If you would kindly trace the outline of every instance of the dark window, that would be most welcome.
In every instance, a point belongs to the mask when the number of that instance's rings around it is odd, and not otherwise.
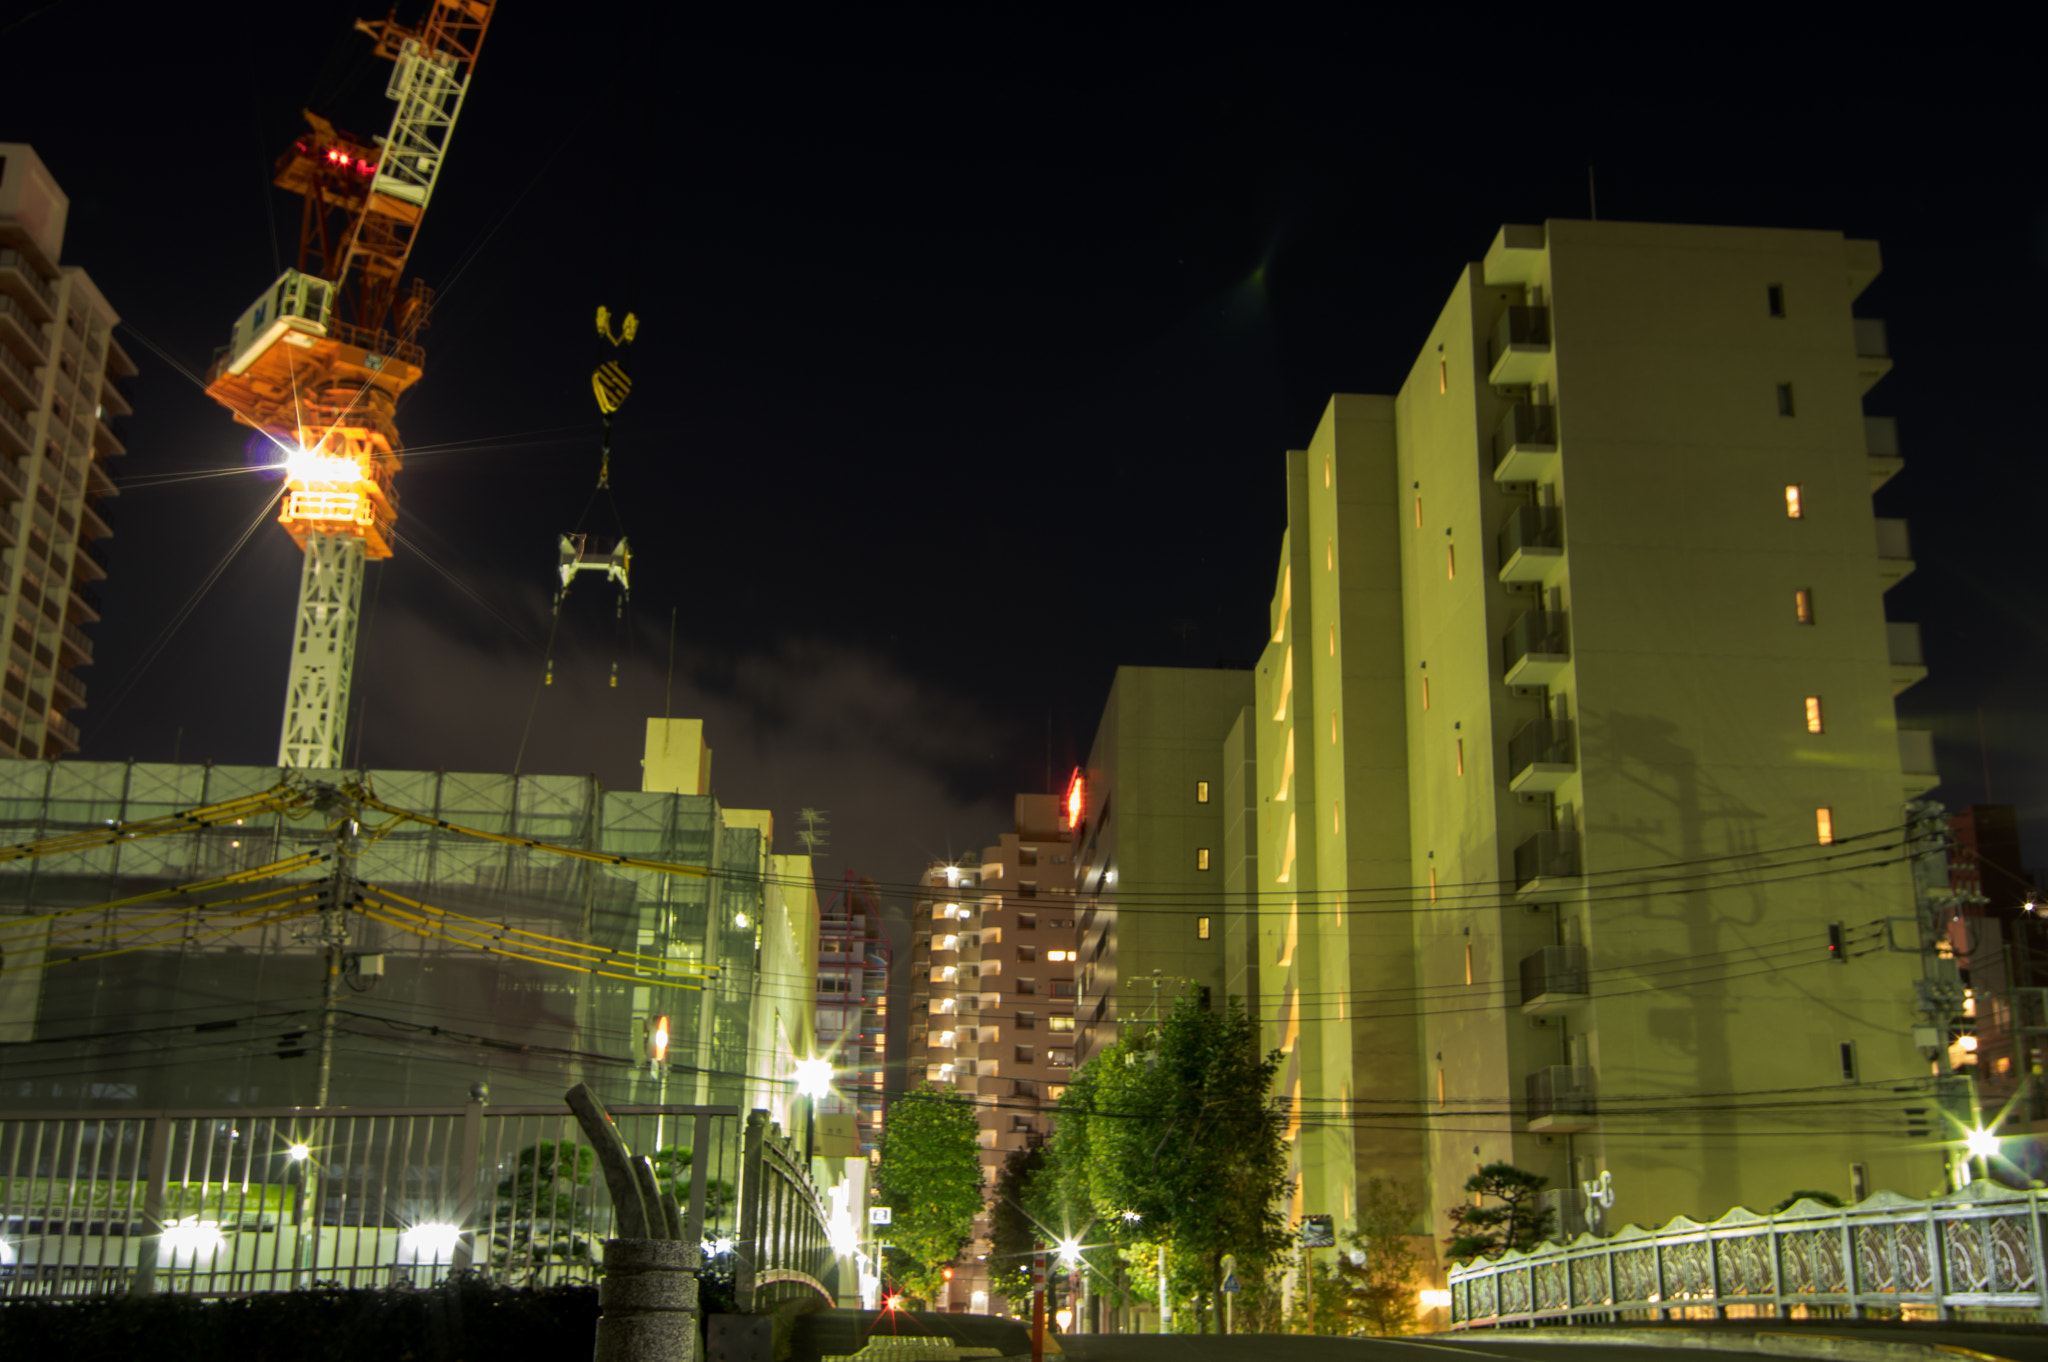
[[[1852,1083],[1857,1081],[1856,1051],[1854,1042],[1842,1042],[1839,1046],[1841,1076],[1843,1081]]]
[[[1038,862],[1038,850],[1034,847],[1019,847],[1019,866],[1036,866]]]
[[[1037,928],[1037,919],[1035,914],[1019,914],[1016,925],[1020,930],[1028,930]]]
[[[1036,1020],[1035,1013],[1029,1012],[1017,1012],[1014,1017],[1013,1025],[1017,1030],[1035,1029]]]
[[[1035,1063],[1035,1052],[1032,1046],[1017,1046],[1014,1050],[1014,1058],[1016,1063],[1027,1064]]]
[[[1017,951],[1017,959],[1019,963],[1036,962],[1037,958],[1037,952],[1035,946],[1018,946]]]
[[[1776,385],[1778,414],[1782,417],[1791,417],[1795,415],[1793,383],[1781,382]]]
[[[1767,291],[1769,316],[1782,319],[1786,316],[1784,287],[1780,284],[1770,284]]]

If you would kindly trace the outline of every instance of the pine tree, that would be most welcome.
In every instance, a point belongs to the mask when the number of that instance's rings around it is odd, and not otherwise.
[[[1455,1207],[1449,1213],[1454,1232],[1446,1242],[1447,1255],[1451,1260],[1469,1259],[1511,1249],[1527,1251],[1544,1241],[1550,1233],[1556,1212],[1539,1201],[1549,1179],[1507,1163],[1493,1163],[1482,1166],[1464,1185],[1464,1190],[1481,1198],[1474,1204]],[[1497,1204],[1488,1206],[1484,1198],[1492,1198]]]

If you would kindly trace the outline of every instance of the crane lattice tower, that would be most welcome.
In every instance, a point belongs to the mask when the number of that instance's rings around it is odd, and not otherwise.
[[[303,198],[298,261],[244,312],[208,372],[208,392],[241,422],[267,434],[283,456],[287,478],[278,519],[304,553],[278,764],[296,768],[340,768],[365,564],[393,553],[403,447],[394,417],[399,398],[425,371],[419,336],[427,324],[432,292],[417,280],[400,287],[412,245],[431,200],[497,0],[434,0],[418,29],[390,20],[357,22],[393,67],[386,93],[397,105],[383,138],[359,139],[308,110],[308,130],[277,163],[275,184]]]

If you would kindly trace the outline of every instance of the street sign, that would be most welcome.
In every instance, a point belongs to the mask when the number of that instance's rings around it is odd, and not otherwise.
[[[1234,1272],[1225,1276],[1222,1285],[1222,1290],[1226,1293],[1235,1294],[1241,1290],[1239,1279]]]
[[[888,1226],[892,1224],[892,1208],[883,1206],[874,1206],[869,1208],[869,1223],[873,1226]]]
[[[1304,1217],[1301,1223],[1301,1245],[1306,1248],[1334,1247],[1336,1243],[1333,1217],[1328,1215],[1312,1215]]]

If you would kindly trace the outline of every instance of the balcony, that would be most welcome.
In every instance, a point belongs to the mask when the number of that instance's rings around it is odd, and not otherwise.
[[[26,417],[16,411],[11,403],[0,401],[0,457],[25,459],[32,456],[34,449],[34,438],[32,429]]]
[[[1494,386],[1524,386],[1538,381],[1551,354],[1550,316],[1548,307],[1511,306],[1501,316],[1489,345],[1490,381]]]
[[[48,719],[46,727],[46,741],[49,745],[59,747],[68,752],[76,752],[81,744],[78,728],[62,716],[52,715]]]
[[[101,598],[95,589],[79,584],[74,584],[68,596],[67,605],[71,618],[90,623],[101,622],[103,609]]]
[[[27,494],[26,485],[19,464],[12,458],[0,454],[0,500],[13,502],[25,499]]]
[[[1854,340],[1861,391],[1866,393],[1892,369],[1892,362],[1889,353],[1886,325],[1883,320],[1858,318],[1854,320]]]
[[[67,708],[83,708],[86,704],[86,687],[84,682],[68,671],[59,668],[53,674],[52,680],[53,690],[57,697],[67,702]]]
[[[1518,402],[1508,410],[1493,435],[1494,477],[1497,482],[1516,483],[1537,481],[1550,469],[1558,453],[1557,421],[1554,406]]]
[[[1564,549],[1561,516],[1557,508],[1526,505],[1517,506],[1502,526],[1498,536],[1499,564],[1498,578],[1505,583],[1542,584],[1548,581],[1563,564]]]
[[[0,397],[9,399],[22,410],[33,410],[41,405],[41,385],[32,369],[9,349],[0,346]]]
[[[1553,830],[1536,833],[1517,847],[1514,854],[1514,873],[1517,892],[1524,897],[1560,890],[1579,873],[1574,836],[1570,832]]]
[[[1926,677],[1928,670],[1924,662],[1919,625],[1915,623],[1886,622],[1889,663],[1894,696],[1899,694]]]
[[[1520,962],[1521,1004],[1524,1013],[1539,1015],[1584,1002],[1589,994],[1589,970],[1585,948],[1580,946],[1555,945],[1539,948]]]
[[[97,458],[119,457],[127,454],[127,448],[114,432],[109,422],[102,417],[92,422],[91,433],[91,443]]]
[[[1569,1133],[1589,1130],[1596,1124],[1594,1071],[1590,1066],[1554,1065],[1529,1073],[1526,1082],[1528,1130],[1533,1133]]]
[[[1510,740],[1508,748],[1509,789],[1518,793],[1553,793],[1576,773],[1572,726],[1569,721],[1555,720],[1545,717],[1524,725]]]
[[[1909,799],[1919,797],[1940,783],[1932,732],[1923,730],[1901,729],[1897,733],[1904,792]]]
[[[1506,684],[1513,687],[1547,687],[1553,683],[1571,663],[1563,611],[1530,610],[1519,615],[1503,637],[1503,657]]]
[[[0,293],[0,341],[10,346],[25,363],[37,367],[49,364],[49,348],[41,327],[12,297]]]
[[[53,322],[57,315],[57,301],[55,292],[25,256],[15,249],[0,249],[0,287],[6,287],[29,313],[39,322]]]
[[[1903,460],[1900,450],[1895,417],[1864,416],[1866,451],[1873,492],[1879,489],[1903,468]]]
[[[1915,566],[1911,548],[1908,521],[1900,518],[1878,518],[1875,522],[1879,574],[1883,589],[1887,590],[1910,574]]]
[[[82,543],[76,546],[73,565],[77,579],[81,581],[104,580],[108,574],[106,565],[98,553]]]

